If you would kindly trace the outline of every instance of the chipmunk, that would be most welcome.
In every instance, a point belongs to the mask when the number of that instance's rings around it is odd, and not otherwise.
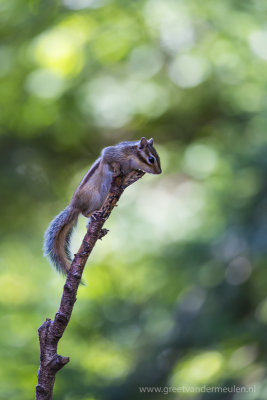
[[[73,229],[77,222],[79,214],[83,214],[86,217],[90,217],[94,211],[99,210],[102,206],[109,192],[115,168],[119,166],[123,174],[127,174],[134,170],[141,170],[148,173],[157,174],[161,173],[160,159],[154,147],[152,138],[148,140],[142,136],[141,141],[134,141],[122,142],[114,146],[107,147],[103,149],[100,156],[94,163],[82,179],[75,192],[69,205],[59,214],[53,219],[45,233],[43,251],[55,268],[66,275],[70,267],[72,259],[70,249],[70,240]]]

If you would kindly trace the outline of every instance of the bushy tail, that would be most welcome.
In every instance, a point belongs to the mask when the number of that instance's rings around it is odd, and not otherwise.
[[[70,268],[71,262],[72,261],[70,249],[69,250],[71,236],[74,226],[76,225],[79,213],[79,210],[68,206],[59,214],[53,219],[44,235],[44,243],[43,247],[44,255],[48,257],[50,261],[60,273],[66,274]]]

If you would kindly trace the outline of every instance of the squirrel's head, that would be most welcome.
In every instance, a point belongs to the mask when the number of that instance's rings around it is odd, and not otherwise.
[[[144,137],[143,136],[137,144],[137,159],[138,169],[140,169],[145,172],[155,174],[159,174],[162,172],[160,163],[160,159],[155,148],[153,146],[153,138],[152,138],[148,140]]]

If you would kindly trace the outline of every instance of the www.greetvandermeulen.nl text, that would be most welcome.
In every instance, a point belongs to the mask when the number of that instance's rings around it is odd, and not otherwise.
[[[174,386],[158,387],[154,386],[150,387],[139,387],[139,393],[160,393],[164,394],[173,393],[202,393],[206,392],[221,393],[255,393],[256,389],[255,385],[247,386],[240,386],[236,385],[228,386],[210,386],[206,385],[198,386],[188,386],[183,385],[179,386]]]

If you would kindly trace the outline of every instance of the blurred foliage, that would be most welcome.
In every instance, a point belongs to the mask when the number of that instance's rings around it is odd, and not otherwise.
[[[72,319],[59,348],[60,354],[71,356],[71,363],[57,375],[54,400],[117,400],[165,397],[140,393],[137,386],[255,385],[256,393],[203,393],[179,394],[179,399],[210,399],[259,400],[267,398],[267,345],[266,336],[267,312],[267,133],[267,32],[266,25],[267,3],[262,0],[226,0],[222,2],[189,0],[73,0],[51,1],[1,0],[0,5],[0,68],[1,90],[0,104],[1,224],[0,261],[1,267],[0,398],[18,400],[33,398],[39,359],[37,329],[47,316],[53,317],[61,297],[63,278],[54,273],[42,255],[42,236],[49,222],[68,202],[78,182],[103,147],[120,141],[153,136],[162,159],[163,173],[160,177],[147,176],[126,191],[107,224],[110,234],[96,246],[85,271],[86,286],[80,288]],[[76,249],[85,231],[86,220],[82,217],[73,240]],[[169,394],[167,398],[176,399],[178,394]]]

